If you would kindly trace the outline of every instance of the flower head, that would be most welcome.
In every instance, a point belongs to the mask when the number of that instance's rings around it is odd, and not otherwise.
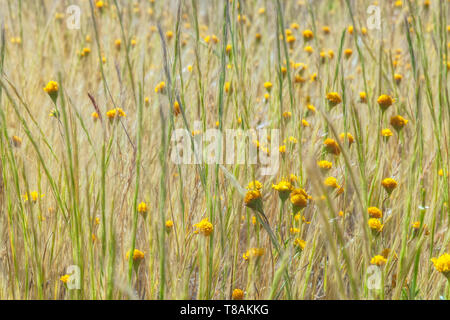
[[[351,145],[355,141],[353,135],[351,133],[347,132],[347,140],[350,147]],[[341,133],[339,137],[342,142],[345,140],[345,133]]]
[[[54,81],[49,81],[45,87],[44,86],[44,91],[50,94],[58,92],[58,83]]]
[[[303,240],[299,238],[296,238],[294,241],[294,247],[295,247],[300,250],[303,251],[306,246],[306,242]]]
[[[142,214],[146,214],[148,209],[147,206],[148,205],[144,202],[143,202],[139,203],[139,204],[137,208],[138,212]]]
[[[165,92],[165,88],[166,86],[164,81],[163,81],[159,83],[158,83],[154,90],[155,90],[155,93],[163,93]]]
[[[330,92],[326,94],[326,98],[331,106],[335,106],[342,102],[342,98],[340,96],[337,92]]]
[[[42,89],[49,95],[55,104],[58,94],[58,89],[59,91],[58,83],[54,81],[49,81],[45,87]]]
[[[314,38],[314,32],[308,29],[303,31],[303,37],[305,41],[308,41]]]
[[[387,259],[381,255],[376,255],[371,259],[370,263],[374,265],[381,266],[385,265],[387,261]]]
[[[252,189],[254,190],[249,190],[246,194],[244,200],[245,206],[246,206],[255,210],[260,211],[262,207],[262,203],[261,196],[262,198],[261,192],[257,189]]]
[[[327,138],[324,142],[325,147],[326,151],[337,156],[341,153],[340,148],[337,142],[334,140],[330,138]]]
[[[207,218],[203,218],[199,223],[193,225],[198,229],[194,232],[196,233],[200,233],[204,235],[204,236],[208,236],[212,233],[214,228],[211,222],[209,222]]]
[[[291,192],[294,188],[294,186],[288,181],[283,179],[282,181],[281,181],[277,184],[272,184],[272,188],[277,191],[278,191],[280,199],[283,201],[285,201]]]
[[[395,179],[391,178],[385,178],[381,183],[384,188],[388,194],[391,194],[393,190],[397,187],[398,184]]]
[[[299,188],[293,190],[290,195],[290,200],[293,206],[294,212],[298,212],[299,211],[307,206],[309,197],[305,190],[301,188]]]
[[[14,146],[15,147],[17,148],[21,146],[22,142],[22,139],[19,137],[14,135],[11,137],[11,141]]]
[[[398,131],[402,129],[408,122],[408,120],[399,115],[395,115],[397,116],[392,116],[390,119],[390,124]]]
[[[144,252],[141,251],[137,249],[134,249],[133,254],[133,261],[135,261],[136,262],[141,260],[144,259]],[[129,259],[130,253],[130,249],[126,254],[126,259]]]
[[[377,102],[382,110],[382,111],[386,111],[388,107],[389,108],[394,102],[394,100],[391,96],[384,94],[378,97]]]
[[[368,224],[370,228],[374,231],[378,233],[382,231],[384,226],[379,219],[374,218],[370,218],[368,221]]]
[[[61,276],[59,280],[65,284],[67,284],[70,279],[70,275],[66,274],[66,275]]]
[[[326,171],[332,168],[332,162],[331,162],[324,160],[322,160],[317,163],[320,169],[323,169],[321,170]]]
[[[375,207],[369,207],[368,209],[368,213],[370,217],[375,218],[382,218],[382,212],[379,208]]]
[[[450,279],[450,254],[446,253],[444,253],[444,254],[437,258],[432,258],[431,260],[433,263],[436,270],[441,273],[445,276]]]
[[[273,86],[271,82],[266,82],[264,83],[264,87],[267,91],[271,91],[272,87]]]
[[[381,134],[386,140],[393,135],[392,131],[390,129],[386,128],[387,129],[382,129],[381,132]]]
[[[173,228],[173,226],[174,224],[172,220],[167,220],[165,224],[166,230],[169,233]]]
[[[360,92],[359,94],[360,98],[360,102],[362,103],[366,103],[367,101],[367,96],[366,92]]]
[[[246,251],[243,255],[243,259],[247,261],[250,259],[258,258],[264,255],[265,251],[265,249],[263,248],[251,248],[251,249]]]
[[[244,294],[243,290],[239,289],[234,289],[232,293],[232,299],[235,300],[243,300],[244,296]]]
[[[247,186],[247,189],[250,190],[261,190],[263,186],[262,186],[261,182],[257,181],[259,180],[255,180],[250,182],[249,182]]]

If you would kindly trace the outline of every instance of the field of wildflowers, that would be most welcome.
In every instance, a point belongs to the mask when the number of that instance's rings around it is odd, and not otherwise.
[[[0,0],[0,299],[395,299],[450,299],[450,152],[450,98],[448,89],[450,65],[450,1],[438,0],[104,0]],[[239,147],[222,138],[211,144],[209,137],[227,132],[244,137]],[[240,150],[243,162],[225,161],[218,155]],[[195,155],[188,160],[175,161],[174,153]],[[264,160],[277,161],[271,170],[264,170]]]

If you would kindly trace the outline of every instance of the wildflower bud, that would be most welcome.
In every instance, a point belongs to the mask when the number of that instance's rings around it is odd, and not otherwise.
[[[172,231],[173,227],[173,221],[171,220],[167,220],[165,224],[167,234],[168,233],[170,233]]]
[[[44,87],[44,91],[47,92],[55,104],[58,96],[58,83],[54,81],[49,81],[47,85]]]
[[[235,300],[243,300],[244,296],[244,294],[243,290],[239,289],[234,289],[232,293],[232,299]]]

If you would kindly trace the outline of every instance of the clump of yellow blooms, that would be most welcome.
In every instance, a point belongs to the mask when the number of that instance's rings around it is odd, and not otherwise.
[[[387,259],[381,255],[376,255],[371,259],[370,263],[374,265],[381,266],[385,265],[387,261]]]
[[[350,147],[351,145],[355,141],[353,135],[351,133],[347,133],[347,140]],[[345,133],[341,133],[339,137],[342,142],[345,140]]]
[[[378,218],[378,219],[382,218],[383,215],[381,210],[379,208],[375,207],[369,207],[368,209],[368,213],[370,217],[374,218]]]
[[[58,91],[58,83],[54,81],[49,81],[45,87],[44,86],[44,91],[48,93],[49,94],[54,93]]]
[[[173,31],[167,31],[166,33],[166,37],[169,41],[170,40],[172,39],[174,34]]]
[[[174,228],[173,227],[174,224],[172,220],[167,220],[165,224],[166,230],[168,232],[172,232],[170,231]]]
[[[303,240],[299,238],[296,238],[294,241],[294,247],[295,247],[300,250],[303,251],[306,246],[306,242]]]
[[[326,161],[327,160],[322,160],[318,162],[318,164],[319,168],[325,171],[331,169],[332,167],[332,162]]]
[[[315,109],[314,105],[310,104],[307,104],[308,113],[315,114],[316,112],[316,107]]]
[[[408,122],[408,120],[399,115],[395,115],[397,116],[392,116],[390,119],[390,124],[398,131],[402,129]]]
[[[384,188],[388,194],[391,194],[393,190],[397,187],[398,184],[395,179],[391,178],[385,178],[381,183]]]
[[[214,228],[211,222],[208,221],[208,218],[203,218],[199,223],[195,224],[194,225],[195,228],[198,228],[193,232],[195,233],[199,233],[205,236],[209,236],[213,231]]]
[[[22,43],[22,39],[19,37],[12,37],[11,39],[11,43],[19,45]]]
[[[306,192],[305,190],[301,188],[297,188],[292,191],[290,195],[290,200],[292,204],[295,213],[296,213],[307,206],[308,202],[308,200],[310,197]]]
[[[340,148],[337,142],[334,140],[330,138],[327,138],[324,142],[325,147],[326,151],[337,156],[341,153]]]
[[[99,114],[98,113],[94,111],[95,112],[92,112],[91,116],[94,121],[98,120],[99,118]]]
[[[98,9],[102,9],[105,5],[106,4],[102,1],[98,1],[96,2],[96,6]]]
[[[311,46],[306,46],[305,48],[304,46],[304,51],[307,53],[311,54],[315,51],[314,50]]]
[[[11,138],[11,141],[14,146],[14,147],[18,148],[20,147],[22,143],[22,139],[19,137],[15,135],[14,134]]]
[[[366,103],[367,101],[367,96],[366,92],[360,92],[359,94],[360,98],[360,102],[362,103]]]
[[[112,109],[108,111],[107,110],[106,116],[109,118],[107,119],[113,120],[117,117],[126,117],[126,113],[120,108],[114,108],[116,109]]]
[[[393,135],[392,131],[390,129],[386,128],[387,129],[382,129],[381,131],[381,135],[386,139],[387,139]]]
[[[244,200],[244,202],[246,206],[256,210],[260,208],[261,200],[261,196],[262,198],[261,192],[257,189],[253,189],[255,190],[249,190],[246,194]]]
[[[142,214],[144,215],[146,214],[148,210],[147,205],[145,202],[142,202],[138,204],[137,211]]]
[[[273,86],[274,85],[270,82],[265,82],[264,84],[264,88],[268,91],[270,92]]]
[[[70,275],[66,275],[68,274],[64,275],[60,277],[60,281],[64,283],[65,284],[67,284],[70,279]]]
[[[158,84],[155,88],[155,93],[163,93],[165,92],[165,88],[166,86],[164,81],[163,81],[159,83]]]
[[[342,98],[340,96],[337,92],[330,92],[326,94],[326,98],[331,106],[335,106],[342,102]]]
[[[42,198],[46,195],[43,194],[39,195],[40,194],[36,191],[31,191],[30,194],[31,199],[34,204],[39,198],[39,197]],[[25,202],[27,202],[29,200],[28,193],[27,193],[22,196]]]
[[[339,186],[338,182],[337,184],[337,179],[334,177],[330,177],[332,176],[328,177],[324,180],[324,185],[328,187],[334,188],[338,188]]]
[[[224,91],[227,93],[231,93],[232,91],[232,89],[231,82],[225,82],[224,87]]]
[[[344,52],[344,54],[346,58],[350,58],[353,52],[352,49],[345,49]]]
[[[413,222],[411,226],[412,226],[413,229],[420,229],[420,221],[416,221],[414,222]]]
[[[313,39],[314,38],[314,34],[311,30],[307,29],[303,31],[303,37],[305,41],[308,41]]]
[[[177,116],[181,113],[181,109],[179,104],[178,101],[176,101],[174,102],[173,111],[174,115]]]
[[[137,249],[134,249],[133,254],[133,258],[132,256],[133,261],[137,262],[138,261],[142,261],[140,260],[144,259],[145,253]],[[125,259],[129,259],[130,253],[130,251],[131,250],[127,251]]]
[[[238,289],[234,289],[232,293],[232,300],[243,300],[244,296],[244,294],[243,290],[236,288]]]
[[[285,201],[288,197],[291,192],[294,188],[294,186],[288,181],[284,179],[283,179],[277,184],[272,184],[272,188],[277,191],[278,191],[280,199],[283,201]]]
[[[263,248],[251,248],[251,249],[246,251],[243,255],[243,259],[246,261],[250,260],[248,259],[258,258],[264,255],[265,251],[265,249]]]
[[[290,119],[292,117],[292,113],[288,111],[284,111],[286,112],[283,112],[283,117],[286,119]]]
[[[368,224],[370,228],[378,233],[382,231],[384,226],[379,219],[375,218],[371,218],[368,220]]]
[[[91,49],[87,47],[86,47],[84,48],[83,48],[80,54],[81,57],[85,57],[89,55],[91,53]]]
[[[115,46],[117,50],[120,50],[121,46],[121,39],[116,39],[114,42],[114,46]]]
[[[249,190],[258,190],[262,189],[263,185],[258,180],[254,180],[250,182],[249,182],[246,188]]]
[[[433,263],[436,270],[441,273],[445,276],[450,280],[450,254],[446,253],[444,253],[444,254],[437,258],[432,258],[431,260]]]
[[[378,97],[377,102],[382,110],[382,111],[386,111],[394,102],[394,100],[391,96],[384,94]]]

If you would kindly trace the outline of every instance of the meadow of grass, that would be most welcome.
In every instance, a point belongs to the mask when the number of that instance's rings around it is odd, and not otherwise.
[[[0,0],[0,299],[450,299],[450,228],[449,188],[450,106],[448,82],[450,39],[449,2],[436,0],[371,1],[359,0],[128,0],[41,0]],[[281,132],[278,151],[259,144],[259,152],[280,152],[280,165],[276,175],[261,175],[261,164],[175,164],[171,159],[175,129],[188,129],[192,139],[211,128],[248,130],[263,127]],[[66,9],[73,5],[80,9],[80,26],[73,28],[78,14]],[[380,27],[376,27],[378,7]]]

